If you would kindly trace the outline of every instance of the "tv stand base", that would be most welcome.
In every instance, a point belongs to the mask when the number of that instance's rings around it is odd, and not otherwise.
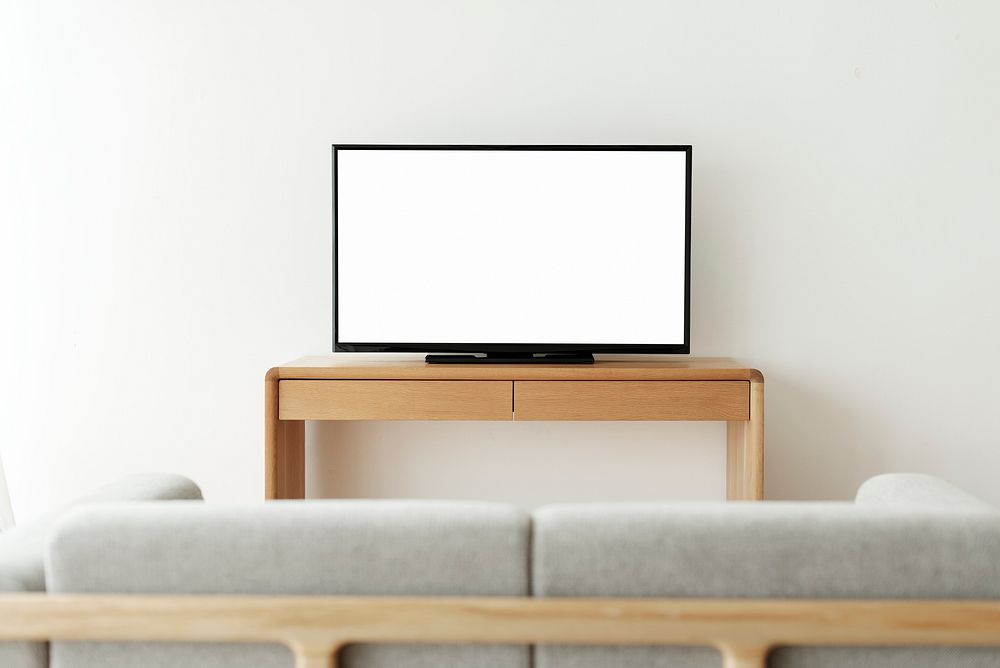
[[[351,354],[306,357],[269,370],[265,378],[265,498],[270,499],[305,499],[306,464],[305,423],[313,420],[494,421],[499,429],[500,422],[557,421],[726,421],[726,497],[732,500],[759,500],[763,499],[764,453],[764,379],[761,372],[725,358],[695,358],[630,361],[600,360],[591,365],[545,364],[441,365],[424,363],[423,359],[353,363]]]
[[[425,362],[429,364],[594,364],[595,360],[592,354],[582,353],[553,353],[547,354],[515,353],[486,353],[486,356],[439,354],[430,354],[425,357]]]

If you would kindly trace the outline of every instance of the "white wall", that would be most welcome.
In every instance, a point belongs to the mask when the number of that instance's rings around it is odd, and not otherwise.
[[[995,412],[1000,355],[999,261],[1000,227],[1000,42],[994,38],[1000,11],[992,2],[807,2],[543,0],[287,2],[7,1],[0,4],[0,347],[4,356],[0,445],[16,512],[22,521],[118,473],[148,469],[185,471],[215,500],[257,500],[262,491],[262,377],[268,365],[330,346],[330,142],[692,143],[694,147],[693,351],[744,357],[767,376],[767,495],[776,498],[847,498],[866,475],[893,470],[934,471],[1000,503]],[[330,493],[351,485],[351,470],[376,493],[410,492],[505,497],[530,503],[551,498],[721,496],[721,431],[713,425],[618,426],[458,425],[419,426],[409,437],[393,425],[321,426],[310,436],[323,442],[309,481],[314,493]],[[403,438],[430,457],[429,440],[446,442],[438,461],[390,451]],[[376,468],[380,458],[410,465],[423,482]],[[452,484],[480,461],[479,485]],[[357,444],[338,457],[338,440]],[[559,468],[578,453],[569,474]]]
[[[15,524],[9,491],[7,486],[5,473],[3,469],[2,459],[0,459],[0,531],[10,528]]]

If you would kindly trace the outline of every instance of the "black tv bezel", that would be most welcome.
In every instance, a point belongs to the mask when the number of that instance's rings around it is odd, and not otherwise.
[[[690,354],[691,205],[692,145],[686,145],[474,145],[432,144],[332,144],[333,220],[333,328],[334,352],[449,353],[593,353],[616,354]],[[684,342],[679,344],[496,343],[378,343],[340,342],[338,336],[339,315],[338,284],[337,203],[337,150],[411,150],[560,151],[661,151],[682,152],[686,155],[685,212]]]

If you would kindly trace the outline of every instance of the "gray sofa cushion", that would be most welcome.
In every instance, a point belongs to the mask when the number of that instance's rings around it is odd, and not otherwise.
[[[757,504],[623,504],[551,506],[535,512],[533,566],[534,593],[538,596],[765,598],[1000,598],[1000,513],[960,508],[863,507],[832,503],[763,503]],[[1000,666],[1000,654],[991,650],[944,650],[950,659],[943,665],[938,650],[882,651],[796,648],[777,651],[772,664],[784,666],[980,666],[985,659]],[[612,648],[602,649],[538,647],[535,664],[540,668],[607,666],[719,666],[718,653],[710,649]]]
[[[50,590],[57,593],[208,593],[226,594],[526,596],[529,592],[529,520],[526,514],[510,506],[482,503],[355,501],[290,502],[238,508],[187,504],[153,504],[92,507],[71,513],[59,524],[48,549]],[[78,644],[54,643],[52,668],[103,668],[184,666],[188,668],[219,668],[224,666],[291,667],[291,656],[283,647],[270,646]],[[386,647],[358,646],[345,649],[342,666],[527,667],[529,660],[527,647]]]
[[[34,522],[0,533],[0,591],[12,592],[29,591],[36,592],[45,591],[44,549],[46,540],[52,530],[53,525],[67,509],[63,508],[45,515]],[[178,475],[149,473],[131,475],[97,489],[92,493],[73,502],[69,507],[98,503],[129,501],[184,499],[201,499],[200,489],[190,480]],[[0,643],[0,665],[4,668],[43,668],[48,665],[48,645],[43,643]]]

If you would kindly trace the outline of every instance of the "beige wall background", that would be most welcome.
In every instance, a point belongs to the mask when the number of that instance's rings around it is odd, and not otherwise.
[[[262,491],[262,378],[269,365],[330,348],[330,142],[693,143],[693,352],[740,357],[764,370],[767,380],[767,495],[772,498],[848,498],[863,478],[884,471],[935,472],[999,503],[996,417],[1000,324],[998,244],[1000,240],[1000,42],[995,37],[1000,9],[992,2],[641,0],[413,0],[293,2],[0,1],[0,287],[4,381],[0,386],[0,448],[16,515],[22,521],[118,474],[143,469],[188,473],[217,501],[256,502]],[[505,498],[529,505],[559,499],[722,498],[722,428],[717,425],[455,425],[320,425],[310,430],[310,494]]]

